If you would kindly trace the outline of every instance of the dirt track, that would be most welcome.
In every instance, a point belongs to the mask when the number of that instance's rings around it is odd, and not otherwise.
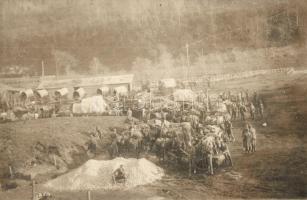
[[[272,84],[272,80],[268,80],[261,82],[256,79],[243,86],[249,88],[262,89],[264,92],[264,97],[266,101],[266,119],[268,126],[263,128],[261,125],[263,121],[257,121],[253,123],[257,130],[257,151],[253,154],[245,154],[242,149],[241,132],[242,122],[234,122],[234,133],[237,140],[230,147],[234,163],[234,167],[221,170],[217,170],[214,176],[197,175],[188,180],[186,171],[173,171],[169,170],[168,176],[163,180],[153,185],[138,187],[132,190],[126,191],[97,191],[93,192],[93,199],[111,199],[115,200],[120,199],[178,199],[231,198],[307,198],[307,138],[305,133],[307,116],[307,102],[305,96],[306,92],[304,86],[307,81],[307,77],[294,77],[288,80],[275,80]],[[31,189],[29,185],[15,190],[0,193],[0,199],[6,200],[17,199],[30,199],[31,195]],[[86,199],[86,192],[51,192],[59,199],[68,199],[81,200]],[[228,172],[235,172],[241,175],[241,178],[235,179]],[[38,190],[46,191],[39,186]],[[241,85],[238,82],[233,85]],[[259,83],[256,88],[255,82]],[[223,87],[222,84],[216,87]]]

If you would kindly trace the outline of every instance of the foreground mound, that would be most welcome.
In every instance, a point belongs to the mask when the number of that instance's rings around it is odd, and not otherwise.
[[[127,175],[127,181],[124,187],[130,188],[135,186],[148,184],[160,179],[161,179],[164,174],[162,169],[151,162],[143,158],[142,159],[128,158],[130,159],[120,158],[116,158],[112,160],[90,160],[80,167],[64,175],[57,178],[46,183],[45,186],[55,190],[84,190],[107,189],[114,189],[119,186],[114,185],[112,179],[112,173],[122,164],[124,168]]]

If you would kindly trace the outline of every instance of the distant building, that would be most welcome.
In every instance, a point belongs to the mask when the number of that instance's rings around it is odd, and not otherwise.
[[[108,87],[110,92],[114,91],[117,88],[123,88],[123,87],[127,89],[127,91],[131,91],[133,89],[133,85],[134,75],[132,74],[129,74],[125,75],[103,76],[82,77],[66,78],[56,79],[56,77],[41,78],[38,88],[39,89],[53,90],[55,91],[62,88],[68,88],[70,93],[69,96],[71,96],[76,88],[83,88],[85,89],[87,94],[92,95],[97,93],[97,89],[104,87]]]

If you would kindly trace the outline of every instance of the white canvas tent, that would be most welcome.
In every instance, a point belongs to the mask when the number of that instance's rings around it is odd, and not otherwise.
[[[117,86],[119,87],[115,87],[114,90],[115,90],[117,94],[122,95],[128,95],[128,88],[124,86]]]
[[[189,102],[195,101],[197,96],[192,90],[188,89],[176,89],[178,90],[174,91],[173,96],[174,97],[174,101],[191,101]]]
[[[24,99],[28,99],[34,96],[34,93],[32,89],[28,89],[23,91],[20,93],[21,98]]]
[[[103,86],[97,89],[97,94],[102,95],[109,93],[110,89],[110,88],[106,86]]]
[[[62,97],[68,95],[69,91],[67,88],[62,88],[60,89],[55,91],[54,93],[56,97]]]
[[[176,85],[176,80],[171,78],[169,79],[163,79],[159,81],[159,83],[160,87],[165,88],[175,88],[177,84]]]
[[[86,93],[84,89],[83,88],[80,88],[76,89],[73,93],[73,98],[76,99],[80,100],[81,99],[84,97],[85,97]]]
[[[105,101],[101,95],[97,95],[97,96],[90,97],[82,99],[80,103],[74,103],[73,105],[72,112],[75,114],[101,114],[106,111],[107,107],[107,105]]]
[[[34,92],[37,97],[42,98],[49,96],[48,95],[48,91],[43,89],[38,89],[40,90],[37,90]]]

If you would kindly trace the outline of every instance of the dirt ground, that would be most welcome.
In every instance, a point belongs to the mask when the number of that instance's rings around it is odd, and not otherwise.
[[[193,199],[248,198],[307,198],[307,139],[306,135],[307,125],[307,100],[306,93],[307,75],[289,75],[263,76],[235,81],[222,82],[213,86],[212,92],[219,92],[225,90],[245,89],[261,91],[265,105],[265,119],[252,122],[257,131],[257,151],[252,154],[243,153],[242,146],[241,131],[243,124],[239,121],[234,122],[234,126],[235,142],[229,145],[230,151],[232,154],[234,164],[233,168],[224,168],[215,171],[215,175],[209,176],[202,174],[198,174],[189,179],[186,171],[175,171],[169,168],[166,169],[167,174],[164,179],[151,185],[137,187],[133,189],[124,191],[92,191],[92,200],[105,199],[110,199],[114,200],[123,199],[146,199],[150,200],[171,199]],[[22,200],[31,198],[31,188],[28,184],[26,186],[4,192],[0,192],[0,199],[7,200]],[[74,192],[62,192],[50,191],[51,193],[55,195],[57,200],[83,200],[87,197],[86,191]],[[38,184],[37,191],[49,191]],[[238,178],[234,178],[231,173],[242,175]],[[87,123],[87,122],[76,118],[77,121]],[[268,123],[266,127],[262,126],[264,122]]]

